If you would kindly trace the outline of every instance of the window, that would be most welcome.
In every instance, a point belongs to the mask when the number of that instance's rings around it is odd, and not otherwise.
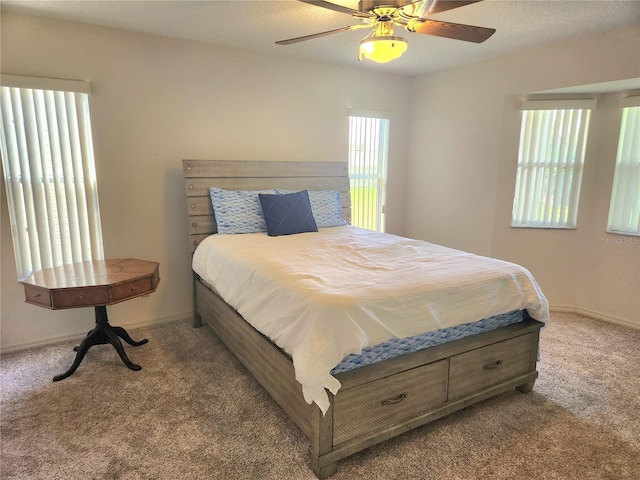
[[[607,228],[607,232],[640,236],[640,96],[624,98],[623,106],[628,105],[623,108],[618,146]]]
[[[384,215],[390,120],[379,113],[373,112],[361,112],[351,111],[349,118],[349,168],[352,216],[352,224],[359,227],[382,232],[385,228]]]
[[[18,276],[23,278],[38,270],[70,263],[103,258],[103,251],[88,101],[88,85],[81,82],[2,75],[0,129],[2,161]]]
[[[516,184],[512,216],[512,227],[557,228],[575,228],[590,114],[590,109],[596,105],[594,100],[539,100],[523,102]]]

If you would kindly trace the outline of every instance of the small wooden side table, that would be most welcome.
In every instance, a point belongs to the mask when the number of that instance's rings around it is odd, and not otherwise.
[[[138,346],[147,343],[147,338],[136,342],[131,338],[124,328],[110,325],[108,321],[106,306],[154,292],[159,282],[159,263],[135,259],[109,259],[105,260],[81,262],[42,270],[22,280],[25,291],[26,302],[50,309],[62,309],[94,306],[96,327],[88,333],[79,346],[73,349],[78,352],[72,365],[64,374],[54,376],[53,381],[59,381],[73,374],[80,364],[86,353],[92,346],[108,343],[112,344],[127,367],[133,370],[140,370],[141,366],[135,364],[129,360],[120,341],[120,337],[131,346]]]

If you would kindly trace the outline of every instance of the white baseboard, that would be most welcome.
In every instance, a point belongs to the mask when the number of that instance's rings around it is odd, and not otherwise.
[[[550,311],[561,312],[576,313],[576,307],[572,305],[563,305],[555,304],[549,306]]]
[[[576,313],[600,320],[636,329],[640,329],[640,324],[626,319],[594,310],[578,306],[558,305],[550,305],[550,311]]]
[[[80,340],[86,336],[86,329],[82,332],[70,333],[31,341],[12,344],[2,346],[1,351],[2,353],[6,353],[44,345],[54,343],[70,340]],[[127,331],[134,330],[140,328],[181,320],[192,319],[193,315],[191,312],[182,314],[162,317],[125,325]]]
[[[633,328],[640,329],[640,324],[622,318],[585,308],[568,305],[555,304],[550,306],[550,311],[576,313],[600,320]],[[68,340],[82,339],[86,335],[86,331],[74,333],[40,339],[33,341],[11,344],[1,347],[2,353],[6,353]],[[126,325],[127,330],[133,330],[140,328],[152,326],[179,320],[192,319],[194,315],[191,312],[187,313],[157,318]]]

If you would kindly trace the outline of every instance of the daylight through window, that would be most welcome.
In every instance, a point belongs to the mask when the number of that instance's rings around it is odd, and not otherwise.
[[[553,101],[530,101],[523,103],[516,184],[512,216],[512,226],[517,227],[552,228],[575,228],[578,209],[578,202],[584,162],[590,114],[591,101],[563,101],[561,104]]]
[[[350,112],[349,123],[349,171],[351,196],[352,224],[364,228],[377,231],[384,231],[385,225],[384,219],[387,166],[389,145],[389,136],[390,120],[375,113],[367,112]]]
[[[103,250],[87,92],[81,92],[5,86],[12,81],[2,77],[0,127],[2,162],[9,209],[18,277],[23,278],[38,270],[79,261],[103,259]],[[54,81],[58,87],[60,81]]]
[[[623,107],[618,146],[607,228],[607,232],[640,236],[640,97],[632,97],[628,103],[637,103],[638,106]]]

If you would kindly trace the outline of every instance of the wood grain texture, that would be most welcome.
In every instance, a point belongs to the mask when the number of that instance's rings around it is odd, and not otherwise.
[[[541,326],[540,322],[528,318],[521,322],[457,340],[414,352],[376,363],[338,374],[343,389],[347,389],[410,369],[469,351],[472,351],[487,345],[491,345],[512,338],[530,333],[537,334]],[[530,372],[536,369],[535,355],[537,351],[537,343],[534,355],[534,361],[530,366]]]
[[[449,377],[449,400],[457,400],[477,391],[527,373],[530,367],[530,357],[531,349],[534,344],[533,339],[533,334],[528,334],[451,357],[451,361]]]
[[[292,362],[289,357],[265,337],[243,320],[241,316],[218,296],[200,282],[196,282],[196,294],[198,313],[252,375],[287,413],[308,437],[312,436],[311,422],[313,409],[318,410],[316,406],[307,404],[303,398],[301,385],[296,381]]]
[[[389,421],[383,426],[377,425],[370,430],[359,428],[356,437],[347,433],[348,439],[340,431],[340,420],[349,417],[340,410],[341,405],[353,405],[352,401],[341,402],[341,395],[349,396],[349,390],[365,387],[360,393],[370,389],[376,393],[379,389],[370,387],[382,380],[378,385],[395,384],[404,385],[403,373],[438,364],[437,369],[444,365],[448,368],[449,358],[467,352],[504,343],[519,348],[523,341],[508,343],[512,339],[525,339],[531,343],[527,348],[537,348],[538,336],[542,323],[530,319],[523,322],[428,349],[416,354],[431,351],[428,355],[408,355],[369,366],[335,375],[343,386],[336,396],[329,393],[330,409],[324,417],[317,406],[306,404],[302,396],[301,387],[296,381],[290,357],[252,327],[234,310],[199,280],[195,282],[198,313],[248,370],[309,438],[309,457],[311,468],[319,478],[325,478],[336,471],[338,461],[350,455],[473,404],[514,388],[532,387],[538,374],[535,368],[521,375],[509,378],[495,385],[482,387],[466,396],[458,399],[439,400],[442,391],[438,381],[435,382],[436,393],[428,391],[427,395],[435,399],[429,407],[420,403],[416,409]],[[361,396],[360,403],[368,404],[366,397]],[[354,415],[369,415],[366,409]],[[392,368],[387,368],[387,362],[396,363]],[[398,365],[402,365],[404,369],[397,372]],[[383,373],[376,376],[376,369]],[[355,421],[363,421],[362,416]]]
[[[215,160],[194,160],[184,159],[183,164],[183,170],[185,178],[192,177],[200,178],[205,177],[252,178],[266,178],[273,177],[277,178],[296,177],[348,177],[347,163],[341,162],[300,162],[278,161],[269,162],[259,161],[237,161]]]
[[[537,377],[536,362],[540,323],[527,317],[523,322],[465,338],[336,375],[342,386],[335,396],[328,392],[330,403],[329,411],[323,416],[318,406],[305,403],[290,357],[257,331],[194,274],[195,305],[194,326],[202,318],[309,438],[309,457],[311,469],[321,480],[334,473],[340,460],[357,452],[460,409],[516,387],[522,391],[531,390]],[[348,193],[349,184],[345,164],[314,162],[237,162],[184,160],[183,164],[189,221],[189,233],[193,252],[200,240],[217,230],[208,194],[208,187],[247,189],[273,188],[318,190],[330,188]],[[343,218],[349,219],[350,201],[348,195],[343,195]],[[484,371],[485,364],[494,367],[489,374]],[[475,369],[479,365],[483,368],[479,375]]]
[[[58,309],[115,304],[136,297],[154,292],[159,282],[159,263],[135,259],[108,259],[73,263],[39,271],[20,281],[24,285],[26,302],[52,309]]]
[[[187,198],[187,206],[190,246],[192,254],[200,242],[209,235],[218,232],[214,214],[209,195],[210,186],[228,190],[254,190],[271,189],[294,190],[336,190],[340,192],[342,204],[342,216],[347,222],[351,222],[351,207],[350,188],[347,165],[343,162],[276,162],[242,161],[192,160],[183,160],[184,185]]]
[[[448,360],[441,360],[436,362],[406,371],[339,392],[335,399],[334,428],[334,444],[338,445],[343,442],[380,429],[385,429],[401,420],[414,417],[418,413],[428,411],[433,408],[444,404],[447,398],[447,384]]]

